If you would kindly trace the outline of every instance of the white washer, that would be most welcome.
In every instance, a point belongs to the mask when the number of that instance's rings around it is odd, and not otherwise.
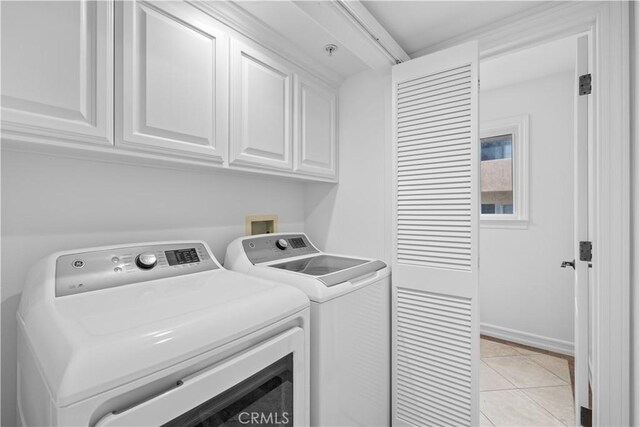
[[[31,426],[124,426],[145,425],[190,426],[206,420],[210,426],[228,422],[238,426],[252,419],[286,425],[309,425],[308,339],[309,301],[303,293],[290,287],[232,272],[222,268],[204,242],[165,242],[95,248],[56,253],[39,262],[29,274],[18,312],[18,404],[21,424]]]
[[[316,426],[345,426],[350,425],[373,426],[390,425],[390,270],[383,261],[323,253],[316,248],[304,233],[279,233],[235,239],[228,247],[225,259],[225,268],[289,284],[304,291],[311,301],[311,425]]]

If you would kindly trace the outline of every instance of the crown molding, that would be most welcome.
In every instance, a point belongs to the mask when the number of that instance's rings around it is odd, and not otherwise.
[[[428,47],[421,49],[410,54],[413,59],[472,40],[478,40],[481,59],[494,58],[523,49],[528,48],[567,36],[588,30],[595,20],[594,18],[603,2],[593,1],[573,1],[571,2],[559,2],[545,3],[523,12],[497,21],[472,31],[465,33]]]

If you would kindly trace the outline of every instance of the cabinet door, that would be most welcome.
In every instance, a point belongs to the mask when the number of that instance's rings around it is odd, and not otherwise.
[[[291,128],[291,87],[292,73],[290,69],[264,53],[237,40],[231,40],[231,148],[230,163],[236,165],[254,165],[277,169],[292,170]]]
[[[118,21],[121,25],[117,30],[117,43],[118,47],[116,85],[117,100],[116,127],[116,144],[133,149],[155,152],[160,152],[224,163],[225,157],[228,125],[227,100],[228,39],[209,17],[186,3],[178,2],[157,2],[127,1],[117,3]]]
[[[68,142],[92,143],[106,145],[112,145],[113,77],[113,5],[112,1],[45,1],[3,2],[1,18],[2,104],[2,119],[3,137],[19,141],[30,140],[53,143]]]
[[[296,160],[296,166],[295,170],[309,174],[327,177],[335,177],[336,173],[336,91],[318,82],[295,75],[295,91],[294,148]]]

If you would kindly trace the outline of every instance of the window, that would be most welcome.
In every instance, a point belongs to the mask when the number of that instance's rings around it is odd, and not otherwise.
[[[528,219],[528,191],[527,187],[528,177],[527,173],[528,151],[528,116],[519,117],[490,121],[481,123],[480,141],[481,177],[481,225],[485,227],[503,227],[526,228]]]

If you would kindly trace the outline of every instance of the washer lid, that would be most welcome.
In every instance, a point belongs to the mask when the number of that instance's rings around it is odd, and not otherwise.
[[[330,255],[323,254],[306,258],[290,260],[283,263],[269,265],[269,267],[290,271],[317,277],[322,282],[327,286],[333,286],[354,278],[362,276],[385,268],[387,264],[378,260],[371,260],[359,259]]]
[[[310,301],[303,293],[291,287],[229,271],[220,269],[55,298],[54,274],[55,258],[51,258],[32,273],[31,278],[46,278],[25,288],[18,314],[18,322],[46,380],[56,405],[65,406],[158,371],[247,335],[307,307]]]

